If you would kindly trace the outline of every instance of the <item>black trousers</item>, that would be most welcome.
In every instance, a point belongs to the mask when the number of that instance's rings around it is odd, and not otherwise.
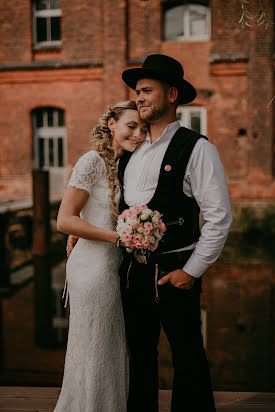
[[[133,257],[129,271],[129,257],[127,257],[122,265],[121,274],[122,297],[123,303],[127,338],[130,352],[130,384],[128,404],[128,412],[158,412],[158,346],[161,326],[168,339],[171,348],[174,370],[173,390],[171,412],[215,412],[215,408],[208,364],[204,350],[201,332],[200,303],[201,279],[197,279],[192,289],[187,291],[174,287],[169,283],[158,287],[159,300],[156,300],[155,267],[153,263],[146,265],[138,263]],[[181,268],[192,252],[183,252],[164,255],[158,266],[159,274],[158,278],[173,270]],[[126,276],[128,270],[128,282]]]

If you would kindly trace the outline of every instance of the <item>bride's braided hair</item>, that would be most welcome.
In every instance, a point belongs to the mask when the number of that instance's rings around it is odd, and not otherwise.
[[[108,120],[112,118],[117,121],[119,120],[123,112],[128,109],[137,110],[137,107],[134,101],[122,101],[115,104],[115,105],[108,109],[107,113],[103,114],[99,120],[96,126],[92,131],[92,148],[97,151],[103,159],[106,165],[109,185],[110,191],[111,207],[113,216],[116,221],[119,214],[115,201],[115,196],[119,190],[119,183],[117,175],[117,167],[115,158],[116,156],[116,152],[112,145],[112,138],[111,131],[108,126]]]

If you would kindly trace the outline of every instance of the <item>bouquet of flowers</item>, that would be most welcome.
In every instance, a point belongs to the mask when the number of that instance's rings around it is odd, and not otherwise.
[[[145,205],[138,207],[133,207],[124,210],[122,214],[118,218],[116,230],[119,236],[119,240],[123,242],[128,247],[133,249],[135,258],[141,263],[146,263],[150,253],[154,251],[158,248],[159,242],[162,238],[167,227],[161,219],[161,214],[157,211],[153,211]]]

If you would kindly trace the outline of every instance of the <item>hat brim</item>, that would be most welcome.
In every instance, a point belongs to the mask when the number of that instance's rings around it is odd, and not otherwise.
[[[194,87],[187,81],[183,79],[178,79],[172,78],[170,73],[163,72],[154,70],[139,68],[129,69],[125,70],[122,74],[122,78],[125,83],[131,88],[135,91],[137,81],[143,78],[150,78],[164,81],[174,86],[178,89],[180,97],[179,104],[184,104],[192,102],[196,97],[197,93]]]

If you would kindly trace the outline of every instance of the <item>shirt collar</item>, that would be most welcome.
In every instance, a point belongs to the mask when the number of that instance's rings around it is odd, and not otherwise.
[[[161,136],[153,143],[154,145],[158,143],[158,142],[162,142],[166,140],[171,140],[171,139],[176,131],[181,127],[179,120],[175,120],[177,121],[171,123],[167,125]],[[148,131],[146,136],[145,141],[151,144],[151,141],[150,132]]]

